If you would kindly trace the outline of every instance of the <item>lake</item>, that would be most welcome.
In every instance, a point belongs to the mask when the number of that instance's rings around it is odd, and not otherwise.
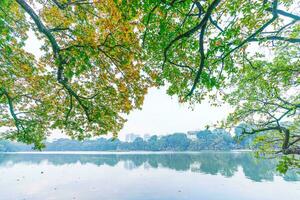
[[[0,153],[0,200],[69,200],[73,199],[88,200],[188,200],[275,200],[300,200],[300,175],[293,170],[284,175],[280,175],[276,170],[276,160],[257,160],[251,152],[210,152],[188,153],[148,153],[144,152],[130,153],[111,153],[79,152],[53,153]]]

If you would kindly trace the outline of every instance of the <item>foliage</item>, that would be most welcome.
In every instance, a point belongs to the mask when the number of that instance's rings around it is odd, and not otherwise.
[[[251,125],[251,126],[241,128],[243,133],[253,135],[253,134],[260,135],[253,141],[259,150],[258,155],[273,156],[280,153],[287,155],[300,154],[299,115],[300,102],[299,85],[299,69],[300,64],[299,49],[299,45],[286,45],[285,47],[276,49],[273,61],[266,61],[262,55],[262,60],[257,60],[251,58],[252,61],[245,63],[236,73],[229,84],[232,85],[230,92],[224,92],[224,99],[231,104],[235,108],[234,112],[229,115],[226,124],[235,125],[241,121]],[[287,156],[282,157],[287,159]],[[283,159],[283,163],[286,163]]]
[[[169,84],[168,94],[179,96],[180,101],[187,101],[193,104],[199,102],[208,97],[213,105],[229,104],[234,108],[234,112],[229,116],[227,121],[221,124],[222,127],[231,127],[243,122],[250,126],[243,130],[243,134],[259,134],[254,145],[259,148],[259,155],[275,156],[279,154],[291,155],[300,153],[299,116],[299,90],[300,56],[299,6],[296,1],[274,0],[266,0],[248,1],[244,0],[232,1],[213,0],[209,1],[151,1],[147,4],[148,14],[145,19],[146,27],[144,44],[145,52],[144,59],[151,63],[151,67],[160,72],[156,79],[159,84]]]
[[[286,173],[288,169],[292,167],[297,169],[298,168],[299,170],[300,166],[298,160],[300,159],[296,159],[295,156],[290,157],[286,156],[283,156],[282,160],[281,160],[277,166],[277,171],[279,171],[279,172],[284,174]]]
[[[44,148],[42,142],[48,134],[58,129],[73,138],[79,139],[109,133],[116,135],[121,128],[125,121],[124,116],[135,108],[140,108],[147,89],[150,85],[150,81],[146,74],[142,72],[142,63],[140,57],[141,49],[137,32],[142,28],[136,21],[138,16],[135,7],[122,1],[107,0],[90,2],[82,1],[53,0],[49,1],[41,0],[32,1],[18,0],[5,0],[0,2],[0,47],[1,51],[0,58],[0,104],[1,108],[0,119],[0,127],[5,127],[4,134],[6,138],[14,139],[29,144],[34,143],[37,149]],[[34,55],[26,51],[25,44],[28,40],[30,30],[42,43],[42,56]]]
[[[182,1],[150,1],[145,1],[144,6],[148,14],[145,18],[146,29],[144,35],[145,60],[150,63],[151,68],[158,69],[160,75],[156,78],[158,83],[163,84],[166,82],[170,85],[168,91],[169,95],[178,95],[182,101],[199,102],[208,95],[215,100],[221,90],[230,82],[231,76],[236,74],[240,67],[248,58],[250,53],[258,53],[263,49],[273,50],[271,45],[300,43],[298,21],[300,17],[292,13],[296,5],[296,1],[261,0],[251,1],[244,0],[224,1],[219,0],[201,1],[194,1],[190,0]],[[278,9],[284,6],[284,10]]]

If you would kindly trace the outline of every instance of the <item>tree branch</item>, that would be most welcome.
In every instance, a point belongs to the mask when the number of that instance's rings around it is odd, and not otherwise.
[[[146,25],[146,29],[143,35],[142,40],[142,47],[146,46],[145,45],[145,41],[147,36],[148,30],[148,26],[151,19],[151,17],[153,13],[157,8],[159,5],[159,3],[155,5],[151,10],[148,16]]]
[[[32,8],[23,0],[16,0],[19,5],[28,13],[36,25],[39,31],[45,35],[49,41],[52,47],[54,57],[58,62],[57,79],[60,84],[67,90],[69,94],[73,96],[77,101],[84,111],[88,121],[91,121],[89,114],[88,108],[83,102],[76,92],[69,86],[67,78],[64,77],[64,66],[65,62],[60,54],[60,50],[61,50],[55,38],[52,34],[50,30],[46,27]]]
[[[281,15],[284,16],[291,18],[295,20],[300,20],[300,16],[290,13],[287,12],[279,9],[276,9],[276,12]],[[269,8],[266,10],[272,12],[272,8]]]
[[[243,130],[242,134],[248,134],[250,135],[255,134],[261,132],[273,130],[280,130],[280,127],[276,126],[272,126],[274,127],[269,127],[258,129],[253,129],[250,131],[246,131],[246,130],[244,127]]]
[[[237,46],[225,54],[221,59],[224,59],[232,53],[243,46],[253,38],[260,33],[272,23],[278,18],[277,8],[278,4],[278,0],[274,0],[273,2],[272,11],[272,18],[266,22],[266,23],[259,28],[253,33],[244,40]]]
[[[11,97],[5,88],[1,88],[1,92],[3,96],[4,95],[7,99],[8,104],[10,113],[13,119],[15,125],[17,129],[17,131],[19,134],[21,130],[19,129],[22,129],[22,132],[23,130],[25,134],[26,132],[26,131],[22,124],[18,118],[16,112],[15,114],[15,109],[14,109],[12,97]]]
[[[205,65],[205,60],[204,43],[204,36],[206,28],[207,23],[206,23],[202,26],[199,38],[199,45],[200,59],[200,65],[198,70],[192,87],[190,91],[187,95],[186,97],[188,97],[192,95],[200,79],[200,77]]]
[[[278,36],[267,36],[265,37],[253,38],[249,39],[249,42],[256,41],[260,41],[269,40],[273,41],[275,40],[284,41],[292,43],[300,43],[300,38],[289,38]]]
[[[222,0],[214,0],[210,6],[208,8],[201,22],[191,29],[180,35],[179,35],[169,43],[165,49],[163,55],[164,53],[164,59],[163,63],[162,68],[164,68],[164,66],[167,61],[167,54],[169,50],[176,41],[177,43],[177,41],[190,36],[199,30],[206,23],[213,11],[217,6],[220,2]]]

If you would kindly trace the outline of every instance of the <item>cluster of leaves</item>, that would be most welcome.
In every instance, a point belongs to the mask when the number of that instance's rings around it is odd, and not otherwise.
[[[38,65],[34,56],[23,49],[29,28],[29,24],[24,20],[25,16],[24,12],[20,12],[17,4],[10,1],[1,1],[0,5],[1,9],[0,14],[0,27],[1,25],[0,46],[1,51],[0,58],[0,82],[0,86],[1,126],[8,128],[12,126],[13,130],[8,129],[9,137],[13,139],[17,137],[21,141],[29,143],[35,143],[38,148],[42,147],[39,143],[44,137],[43,131],[48,122],[43,120],[45,119],[41,113],[48,111],[46,107],[44,108],[39,105],[38,98],[40,91],[49,89],[47,83],[49,78],[46,74],[42,80],[40,75],[45,72],[45,68],[43,66],[39,67],[34,67]]]
[[[293,9],[293,1],[267,1],[259,0],[250,2],[246,0],[226,1],[214,0],[216,1],[191,1],[193,0],[179,1],[174,1],[146,1],[146,13],[150,13],[144,18],[146,29],[144,35],[144,48],[149,50],[144,59],[148,61],[151,68],[161,71],[160,75],[157,78],[157,82],[163,85],[166,80],[170,85],[168,91],[169,95],[178,95],[183,101],[190,100],[193,102],[200,102],[204,97],[221,88],[230,79],[231,75],[236,73],[238,68],[249,53],[253,47],[252,43],[260,42],[260,46],[265,47],[270,45],[270,41],[281,41],[294,43],[300,42],[299,35],[299,24],[296,23],[300,18],[277,8],[284,5],[287,11]],[[288,18],[284,21],[281,16]],[[214,99],[216,95],[210,96]]]
[[[299,159],[295,158],[295,156],[283,156],[281,160],[280,160],[278,165],[277,166],[276,170],[283,174],[284,174],[289,170],[287,169],[294,168],[298,169],[300,168]]]
[[[37,149],[43,148],[42,142],[50,132],[58,128],[73,138],[82,139],[112,132],[115,136],[125,122],[124,115],[133,109],[141,106],[145,94],[151,83],[146,74],[142,72],[141,51],[138,34],[141,27],[137,21],[138,14],[135,8],[125,2],[109,0],[103,1],[85,1],[53,0],[49,1],[43,0],[30,1],[20,0],[5,0],[0,2],[0,47],[1,51],[0,58],[0,104],[1,108],[0,119],[1,126],[5,127],[4,132],[5,137],[28,143],[34,143]],[[29,30],[33,31],[35,35],[42,43],[41,49],[43,53],[41,57],[29,53],[24,49],[28,36]]]
[[[300,142],[299,117],[300,100],[299,87],[299,69],[300,63],[299,50],[299,46],[295,45],[284,46],[284,49],[277,49],[272,61],[268,61],[262,56],[260,56],[261,60],[257,60],[250,58],[237,72],[230,82],[231,86],[229,92],[224,92],[224,99],[228,102],[235,108],[234,112],[229,115],[226,124],[232,126],[242,121],[252,126],[243,128],[243,133],[248,134],[259,134],[255,141],[255,145],[259,148],[258,155],[271,156],[281,153],[288,155],[299,154],[300,150],[299,146]],[[293,159],[299,162],[299,157]]]

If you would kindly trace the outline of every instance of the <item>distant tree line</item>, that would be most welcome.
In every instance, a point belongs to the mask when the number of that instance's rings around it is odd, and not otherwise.
[[[61,139],[51,142],[46,142],[46,146],[45,151],[189,151],[212,150],[222,150],[245,149],[253,148],[251,144],[255,136],[250,136],[242,139],[238,139],[239,133],[238,129],[235,130],[235,137],[232,137],[231,134],[223,129],[217,129],[213,130],[205,130],[193,132],[193,138],[184,133],[175,133],[170,135],[160,136],[154,135],[147,140],[141,137],[137,137],[133,142],[124,142],[117,139],[111,139],[99,138],[95,140],[87,140],[81,141],[66,139]],[[11,151],[31,151],[33,146],[2,140],[0,143],[0,151],[4,152]]]

